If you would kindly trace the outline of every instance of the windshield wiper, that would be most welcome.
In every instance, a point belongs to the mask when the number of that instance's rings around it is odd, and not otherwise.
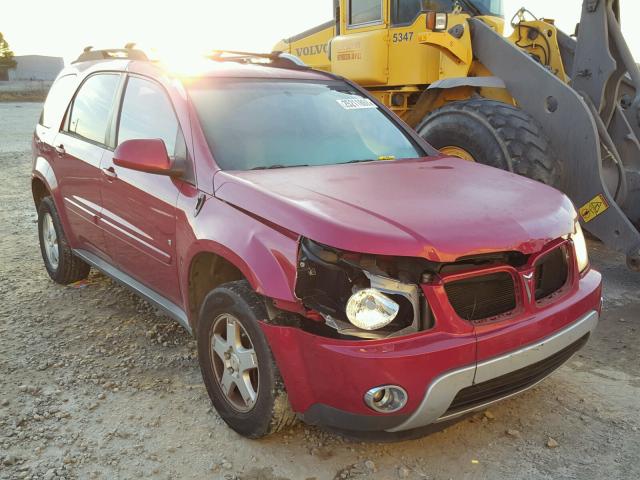
[[[378,161],[375,159],[361,159],[357,160],[352,160],[345,162],[341,162],[344,164],[360,163],[365,162],[369,162]]]
[[[276,169],[294,167],[307,167],[310,165],[306,164],[290,165],[275,164],[275,165],[264,166],[260,166],[249,169],[252,170],[261,170]]]

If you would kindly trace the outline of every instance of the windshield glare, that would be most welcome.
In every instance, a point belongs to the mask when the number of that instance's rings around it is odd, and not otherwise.
[[[469,11],[473,7],[478,10],[481,15],[490,15],[503,17],[503,4],[502,0],[460,0],[459,2],[455,0],[420,0],[423,2],[421,6],[422,10],[430,10],[449,13],[454,9],[456,2],[460,4],[464,11]],[[415,0],[398,0],[400,5],[406,4],[411,4],[415,2]]]
[[[486,14],[498,16],[503,17],[503,4],[502,0],[471,0],[470,3],[474,4],[480,11],[481,13]]]
[[[239,79],[203,79],[188,87],[207,140],[217,164],[224,170],[244,170],[305,165],[323,165],[375,160],[390,160],[425,156],[404,132],[367,98],[347,84],[338,81],[329,83],[302,81]]]

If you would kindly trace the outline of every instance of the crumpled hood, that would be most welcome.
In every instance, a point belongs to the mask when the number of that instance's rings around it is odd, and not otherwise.
[[[324,244],[349,251],[385,255],[423,257],[433,261],[450,262],[462,256],[500,251],[518,251],[527,254],[539,251],[547,242],[572,232],[575,212],[569,199],[559,191],[536,182],[504,171],[454,158],[436,158],[325,166],[292,168],[239,172],[221,171],[214,176],[215,196],[222,200],[286,229]]]

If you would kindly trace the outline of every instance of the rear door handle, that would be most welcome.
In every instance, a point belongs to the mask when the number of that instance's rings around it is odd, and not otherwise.
[[[106,168],[102,168],[102,171],[105,176],[112,180],[117,178],[117,174],[113,166]]]
[[[66,154],[66,151],[63,144],[61,144],[59,145],[54,147],[56,152],[61,156]]]

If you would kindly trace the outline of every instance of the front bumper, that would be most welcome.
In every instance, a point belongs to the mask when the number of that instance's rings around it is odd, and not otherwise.
[[[592,270],[582,277],[573,292],[549,306],[545,306],[513,319],[477,329],[471,324],[453,316],[442,316],[433,329],[408,336],[372,341],[351,341],[331,339],[311,334],[296,328],[261,323],[285,383],[292,408],[307,422],[346,430],[400,432],[451,419],[522,391],[541,380],[562,364],[585,343],[598,321],[601,290],[601,275]],[[403,409],[393,414],[380,414],[367,407],[363,399],[364,393],[373,387],[382,385],[400,385],[408,394],[408,402]]]
[[[431,384],[418,409],[407,419],[400,424],[387,430],[393,432],[415,429],[436,422],[449,420],[467,413],[484,408],[490,404],[517,394],[537,384],[563,364],[578,350],[583,346],[598,324],[599,314],[595,311],[590,311],[568,327],[536,343],[493,359],[447,373],[438,378]],[[562,352],[566,352],[555,362],[551,362],[548,369],[532,373],[529,382],[524,375],[524,381],[516,382],[509,388],[503,385],[502,393],[477,395],[479,401],[467,400],[466,407],[450,409],[460,392],[467,388],[483,384],[519,371],[524,372],[528,368],[552,358]]]

